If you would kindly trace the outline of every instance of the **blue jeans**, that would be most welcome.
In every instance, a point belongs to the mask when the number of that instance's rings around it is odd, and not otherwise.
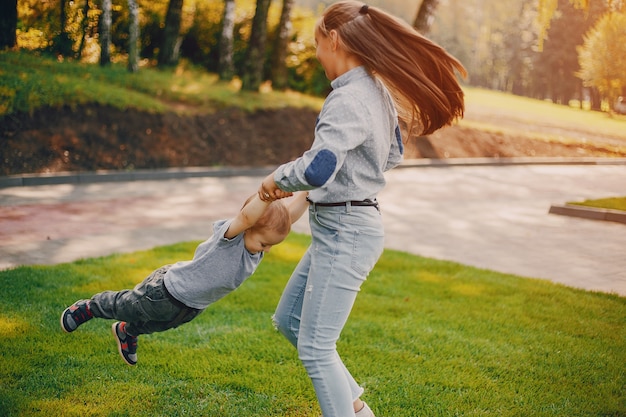
[[[353,401],[360,397],[363,391],[345,367],[336,350],[336,343],[347,320],[361,286],[381,255],[384,244],[384,233],[381,216],[376,207],[310,207],[309,218],[312,236],[312,243],[294,271],[282,295],[273,318],[275,326],[297,349],[299,357],[312,381],[324,417],[343,417],[354,416]]]
[[[91,299],[90,308],[94,316],[100,318],[121,320],[127,322],[126,327],[127,333],[134,336],[159,332],[174,328],[195,318],[202,310],[190,308],[169,296],[165,287],[163,278],[170,266],[169,264],[154,271],[145,279],[131,290],[113,291],[106,291],[93,295]]]

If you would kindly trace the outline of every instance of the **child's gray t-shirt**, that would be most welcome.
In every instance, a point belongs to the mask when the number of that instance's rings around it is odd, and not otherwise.
[[[244,246],[244,232],[231,239],[224,238],[224,236],[232,221],[231,219],[214,222],[214,235],[198,246],[191,261],[184,261],[173,264],[164,277],[164,283],[169,293],[175,298],[189,307],[203,309],[239,287],[257,268],[263,256],[263,252],[252,254]]]

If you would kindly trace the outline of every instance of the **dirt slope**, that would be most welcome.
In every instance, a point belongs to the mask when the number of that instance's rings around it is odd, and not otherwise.
[[[21,114],[0,119],[0,175],[71,171],[119,170],[195,166],[259,166],[276,165],[295,158],[310,146],[317,113],[311,110],[288,108],[247,114],[238,109],[226,109],[214,114],[185,116],[174,114],[151,114],[130,109],[124,111],[114,108],[91,105],[73,109],[68,108],[40,110],[31,115]],[[607,157],[626,156],[609,150],[598,141],[571,145],[551,143],[497,133],[487,132],[461,126],[454,126],[443,129],[428,137],[422,137],[407,143],[405,157],[410,158],[441,158],[542,156],[574,157],[596,156]]]

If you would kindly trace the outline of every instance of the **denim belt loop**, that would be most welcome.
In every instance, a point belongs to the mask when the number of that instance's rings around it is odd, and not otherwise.
[[[347,201],[345,206],[346,208],[346,213],[350,213],[351,212],[352,204],[350,201]]]

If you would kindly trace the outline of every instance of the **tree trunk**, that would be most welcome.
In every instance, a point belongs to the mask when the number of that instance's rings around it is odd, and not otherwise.
[[[66,30],[67,19],[66,8],[66,0],[60,0],[59,4],[60,10],[60,32],[58,36],[56,36],[54,47],[55,51],[64,56],[73,56],[72,45],[72,41],[69,35]]]
[[[90,7],[88,0],[85,0],[85,4],[83,10],[83,18],[81,24],[81,40],[77,51],[75,55],[76,60],[80,58],[84,49],[86,34],[89,22],[88,15]]]
[[[233,53],[234,35],[235,9],[235,0],[225,0],[224,10],[222,18],[222,29],[219,47],[219,75],[221,80],[230,81],[234,75]]]
[[[17,43],[16,37],[17,23],[17,0],[2,0],[0,3],[0,50],[7,48],[13,48]]]
[[[288,87],[288,70],[286,62],[287,50],[291,28],[290,16],[294,0],[283,0],[283,5],[279,25],[277,29],[271,61],[271,74],[272,86],[276,89],[283,90]]]
[[[183,0],[170,0],[165,20],[164,37],[163,43],[159,52],[158,61],[158,67],[174,66],[178,63],[181,40],[179,40],[182,17]]]
[[[131,72],[137,72],[139,63],[138,43],[139,35],[139,21],[138,16],[139,12],[136,0],[128,0],[130,20],[129,27],[129,47],[128,70]]]
[[[429,33],[431,27],[434,20],[434,16],[437,8],[439,4],[439,0],[423,0],[423,1],[419,9],[414,22],[413,27],[422,34],[425,35]]]
[[[112,7],[112,0],[102,0],[102,12],[100,24],[100,40],[101,48],[100,65],[105,66],[109,65],[111,61],[110,58],[111,31],[112,19],[111,9]]]
[[[590,90],[590,106],[591,110],[600,111],[601,111],[601,105],[602,101],[601,96],[597,88],[595,87],[591,87]]]
[[[263,79],[263,70],[265,59],[265,47],[267,36],[267,20],[269,8],[271,0],[257,0],[255,15],[253,21],[249,44],[244,65],[244,72],[242,76],[242,89],[250,91],[258,91]]]

